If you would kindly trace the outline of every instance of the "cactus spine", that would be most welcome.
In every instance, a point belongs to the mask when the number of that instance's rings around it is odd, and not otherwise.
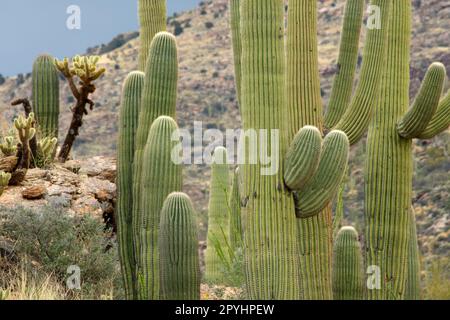
[[[207,248],[205,255],[205,262],[206,266],[205,279],[210,282],[220,284],[224,284],[222,265],[218,252],[218,249],[226,250],[229,245],[229,229],[230,219],[228,209],[229,183],[229,169],[227,151],[224,147],[219,147],[214,150],[213,161],[211,168],[211,176],[210,195],[208,213],[208,225]]]
[[[145,71],[150,48],[151,48],[151,44],[154,37],[158,32],[166,31],[166,0],[139,0],[138,11],[139,11],[140,29],[140,40],[141,46],[139,54],[139,71]]]
[[[59,111],[59,78],[58,71],[54,63],[54,58],[48,55],[41,55],[34,61],[32,76],[32,94],[33,108],[40,130],[41,136],[51,138],[58,137]]]
[[[361,300],[364,298],[365,282],[363,268],[363,263],[362,254],[357,231],[352,227],[344,227],[339,231],[335,242],[333,256],[333,290],[334,300]]]
[[[235,250],[242,247],[243,241],[243,234],[241,212],[240,186],[239,167],[234,172],[232,185],[229,202],[230,220],[230,228],[229,232],[230,236],[230,245],[233,250]]]
[[[188,196],[182,193],[173,193],[165,200],[161,215],[159,238],[160,265],[161,275],[161,299],[168,300],[200,300],[200,275],[198,251],[198,238],[196,224],[196,216],[191,201]]]
[[[159,298],[160,292],[160,266],[158,244],[158,233],[160,221],[160,215],[163,204],[168,195],[173,192],[181,191],[182,187],[182,166],[174,163],[171,158],[172,150],[180,143],[172,140],[172,135],[178,128],[176,122],[171,118],[166,116],[162,116],[155,120],[150,130],[146,146],[143,154],[142,163],[142,174],[140,198],[141,198],[141,213],[139,226],[140,230],[140,249],[138,257],[139,261],[138,274],[138,280],[141,286],[140,291],[140,298],[145,300],[148,299],[154,300]]]
[[[122,99],[119,120],[119,133],[117,161],[117,190],[118,194],[116,216],[120,259],[126,297],[128,299],[132,299],[137,298],[136,277],[136,267],[133,242],[132,216],[133,208],[133,196],[132,192],[133,182],[133,164],[135,145],[135,135],[137,127],[141,98],[142,89],[144,84],[144,73],[140,72],[132,72],[126,78],[122,93]]]
[[[176,40],[173,35],[166,32],[161,32],[156,35],[150,49],[146,73],[142,95],[139,115],[138,128],[136,133],[133,175],[133,220],[135,239],[134,239],[136,254],[139,254],[140,240],[140,231],[141,211],[140,207],[143,171],[143,154],[147,141],[150,128],[153,122],[160,116],[164,115],[174,118],[176,111],[177,86],[178,76],[178,64]]]

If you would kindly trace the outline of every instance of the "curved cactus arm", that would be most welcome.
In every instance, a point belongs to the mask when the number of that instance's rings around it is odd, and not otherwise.
[[[0,171],[0,196],[1,196],[6,188],[9,184],[9,182],[12,176],[11,173],[6,173],[2,171]]]
[[[316,127],[310,126],[306,126],[301,129],[295,137],[287,153],[285,164],[284,180],[287,187],[293,190],[300,190],[309,182],[316,172],[319,164],[322,146],[322,137],[320,132]]]
[[[155,35],[159,32],[166,31],[166,0],[139,0],[138,11],[140,23],[140,41],[141,45],[139,53],[139,71],[145,71],[150,48]]]
[[[418,137],[426,128],[436,111],[439,103],[443,88],[444,82],[446,78],[446,68],[440,63],[433,63],[428,70],[419,92],[414,102],[412,107],[398,123],[397,129],[400,136],[406,139],[410,139]]]
[[[232,37],[232,41],[234,57],[234,62],[235,76],[236,88],[237,96],[239,104],[241,103],[241,59],[242,49],[240,29],[240,0],[230,0],[230,21]]]
[[[330,128],[334,127],[342,117],[351,101],[352,91],[355,77],[355,73],[358,59],[359,42],[363,17],[365,0],[347,0],[344,17],[344,20],[340,43],[340,49],[337,68],[337,74],[334,80],[328,110],[325,117],[325,127]]]
[[[136,267],[134,251],[132,223],[133,219],[133,162],[135,146],[135,135],[137,128],[140,107],[142,88],[143,88],[145,75],[143,72],[136,71],[129,74],[125,81],[122,92],[122,98],[119,119],[119,128],[117,158],[117,205],[116,210],[117,232],[119,250],[119,254],[126,298],[131,299],[137,298],[136,274]]]
[[[148,61],[145,74],[144,86],[142,92],[138,124],[135,140],[135,153],[133,167],[133,209],[135,242],[136,254],[139,252],[139,246],[140,196],[142,173],[142,164],[143,152],[146,145],[148,134],[153,122],[160,116],[169,116],[174,118],[176,113],[176,105],[178,73],[177,47],[175,37],[169,33],[165,32],[161,32],[156,35],[151,45]]]
[[[353,98],[347,110],[340,121],[334,128],[343,131],[348,135],[351,146],[360,140],[368,128],[375,104],[380,92],[380,86],[382,78],[382,68],[386,55],[386,48],[388,32],[388,24],[390,19],[390,15],[392,0],[372,0],[370,5],[380,8],[381,28],[372,28],[368,30],[366,41],[363,53],[363,61],[361,71],[360,80]]]
[[[336,195],[345,173],[349,155],[349,141],[344,132],[338,130],[330,132],[324,140],[323,149],[318,169],[310,184],[305,185],[303,189],[294,194],[296,205],[296,214],[298,218],[307,218],[316,215],[330,203]]]
[[[450,125],[450,89],[446,96],[440,102],[436,112],[426,128],[417,138],[424,139],[430,139],[445,131]]]
[[[137,258],[139,261],[138,270],[139,292],[140,298],[144,300],[158,300],[160,293],[160,264],[159,257],[158,236],[160,220],[160,213],[167,196],[173,192],[181,191],[182,187],[182,166],[172,161],[172,151],[180,142],[172,139],[174,133],[178,128],[176,123],[172,118],[165,116],[160,116],[153,124],[150,129],[147,144],[143,155],[141,188],[140,192],[141,202],[140,208],[141,212],[139,225],[140,233],[140,250]]]
[[[196,223],[196,215],[190,199],[185,193],[172,193],[167,198],[164,203],[161,214],[159,237],[160,266],[161,274],[161,299],[166,300],[200,300],[200,272],[198,250],[198,237]]]
[[[334,300],[361,300],[364,298],[365,286],[363,267],[363,261],[361,248],[357,231],[352,227],[344,227],[339,230],[334,246],[333,259],[333,273],[332,277],[333,287],[333,292]]]

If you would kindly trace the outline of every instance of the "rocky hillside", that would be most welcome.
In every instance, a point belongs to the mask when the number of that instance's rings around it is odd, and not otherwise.
[[[241,124],[235,94],[227,0],[215,0],[204,2],[194,10],[173,16],[168,19],[169,30],[177,35],[179,49],[180,77],[177,121],[181,127],[192,129],[194,121],[202,121],[205,128],[237,129]],[[114,156],[116,147],[117,119],[122,83],[128,72],[136,69],[139,46],[137,32],[118,36],[110,43],[88,50],[102,55],[101,63],[107,67],[107,75],[98,81],[98,89],[93,98],[97,107],[85,120],[85,124],[75,147],[75,158],[95,156]],[[448,253],[450,236],[450,191],[448,154],[450,147],[450,136],[448,132],[429,142],[420,142],[415,149],[416,168],[415,195],[414,204],[416,208],[423,247],[433,252]],[[411,96],[415,94],[429,64],[433,61],[442,61],[447,67],[450,75],[450,0],[414,0],[414,29],[411,68],[412,79]],[[345,0],[319,0],[319,21],[320,67],[324,100],[328,99],[337,58],[341,19]],[[346,213],[352,221],[360,222],[363,209],[363,178],[362,174],[364,143],[352,150],[352,172],[346,194]],[[0,129],[5,130],[10,122],[21,110],[8,106],[12,99],[30,96],[31,75],[20,75],[6,79],[0,87]],[[186,168],[185,189],[193,198],[198,209],[203,212],[207,206],[209,167],[200,165]],[[69,108],[72,102],[67,85],[62,83],[62,95],[61,134],[66,132],[70,116]],[[203,213],[201,223],[206,219]]]

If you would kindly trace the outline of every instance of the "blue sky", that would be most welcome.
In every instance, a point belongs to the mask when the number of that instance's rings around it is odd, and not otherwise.
[[[110,41],[113,37],[120,33],[137,30],[138,26],[137,9],[137,0],[2,0],[0,15],[0,74],[7,76],[30,72],[34,58],[41,53],[49,53],[60,58],[85,52],[86,48]],[[66,12],[69,5],[78,5],[81,10],[81,30],[69,30],[66,26],[66,22],[69,16]],[[168,14],[194,8],[201,0],[167,0]]]

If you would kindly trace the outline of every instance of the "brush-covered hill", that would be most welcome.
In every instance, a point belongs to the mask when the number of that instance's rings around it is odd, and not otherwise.
[[[193,130],[193,121],[202,121],[205,128],[231,129],[241,127],[234,84],[233,65],[227,0],[204,1],[196,9],[168,17],[168,29],[177,36],[179,51],[179,81],[177,121],[181,127]],[[118,113],[122,84],[127,74],[136,69],[139,46],[138,34],[135,32],[118,36],[109,43],[88,49],[88,53],[101,54],[101,62],[107,69],[107,74],[98,81],[98,88],[93,97],[97,107],[85,119],[81,134],[76,142],[74,156],[78,158],[97,156],[114,156],[116,151],[116,138],[118,130]],[[415,193],[414,205],[417,213],[421,244],[424,252],[448,255],[450,247],[450,196],[450,164],[448,156],[450,151],[450,133],[446,132],[434,140],[417,142],[415,149]],[[411,98],[417,91],[429,64],[435,60],[446,64],[450,75],[450,0],[414,0],[414,31],[412,47],[411,70],[412,79]],[[332,78],[337,69],[336,65],[344,0],[319,0],[319,42],[320,68],[324,101],[327,102],[331,89]],[[352,169],[345,195],[346,218],[362,228],[363,202],[363,168],[364,142],[352,149]],[[0,131],[6,131],[14,116],[23,110],[8,105],[14,98],[31,97],[31,79],[29,74],[6,78],[0,86]],[[209,177],[209,168],[203,164],[185,168],[185,189],[192,197],[199,211],[204,213],[207,206]],[[69,109],[73,102],[66,83],[61,82],[61,134],[65,134],[71,117]],[[202,213],[201,223],[206,220]]]

